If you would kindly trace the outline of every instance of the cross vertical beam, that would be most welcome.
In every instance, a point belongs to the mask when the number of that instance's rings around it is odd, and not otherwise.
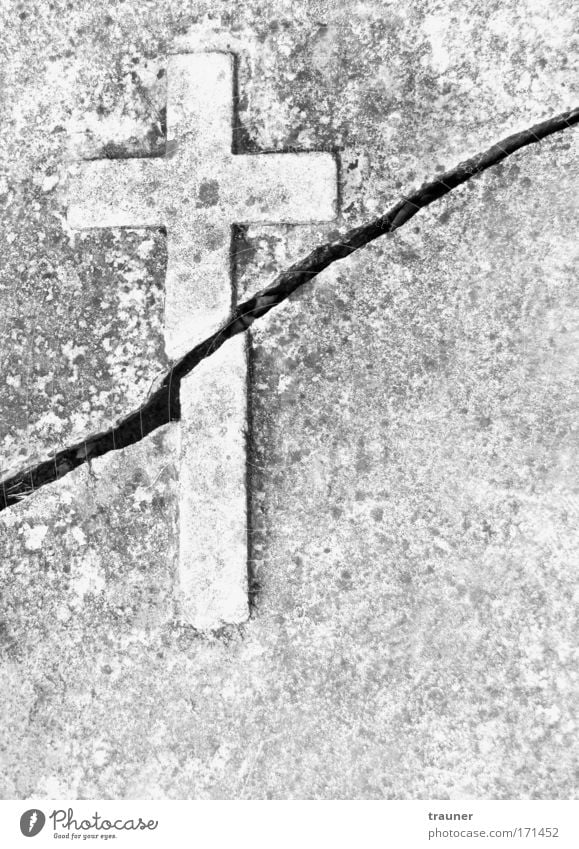
[[[244,621],[248,615],[248,560],[245,427],[247,419],[246,368],[246,338],[241,334],[225,344],[210,358],[202,362],[191,376],[181,382],[181,420],[187,423],[181,432],[179,575],[182,610],[186,621],[203,630]]]

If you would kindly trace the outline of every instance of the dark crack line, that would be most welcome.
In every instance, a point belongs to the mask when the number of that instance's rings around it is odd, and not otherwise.
[[[513,134],[427,183],[411,194],[402,198],[387,212],[369,223],[349,230],[338,239],[322,245],[275,277],[271,284],[235,308],[229,320],[224,326],[177,361],[166,374],[159,386],[139,408],[119,421],[117,425],[58,452],[53,457],[0,482],[0,510],[16,504],[43,486],[59,479],[74,469],[99,456],[133,445],[163,425],[180,419],[180,383],[200,362],[213,354],[230,338],[245,331],[259,318],[284,301],[295,291],[336,261],[345,258],[376,239],[401,227],[420,211],[464,183],[502,161],[515,152],[574,125],[579,123],[579,107],[555,116],[521,132]]]

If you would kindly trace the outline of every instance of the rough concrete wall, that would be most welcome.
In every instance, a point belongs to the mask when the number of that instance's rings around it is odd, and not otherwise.
[[[576,134],[571,130],[522,153],[420,214],[409,226],[328,270],[252,330],[250,525],[255,607],[247,625],[201,636],[174,618],[178,509],[178,427],[170,424],[134,447],[99,459],[0,514],[2,605],[2,795],[7,798],[568,798],[576,794],[576,663],[577,439]],[[239,57],[239,151],[338,148],[341,164],[341,228],[364,222],[424,180],[514,130],[568,107],[577,64],[577,11],[571,2],[317,3],[135,2],[8,4],[3,9],[0,179],[2,324],[0,430],[2,472],[7,474],[109,424],[142,401],[155,377],[167,367],[161,339],[166,242],[162,231],[105,230],[79,235],[66,227],[66,171],[73,156],[160,155],[164,151],[165,53],[181,42],[226,30]],[[239,294],[258,290],[281,268],[330,235],[337,225],[248,227],[237,262]]]

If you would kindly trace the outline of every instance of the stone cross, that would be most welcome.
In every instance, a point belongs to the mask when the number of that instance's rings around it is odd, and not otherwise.
[[[321,152],[244,155],[232,154],[234,56],[218,52],[171,55],[168,60],[167,151],[164,158],[87,161],[71,167],[68,221],[72,228],[166,226],[168,241],[168,259],[165,293],[165,345],[169,358],[178,358],[225,323],[232,309],[234,297],[230,277],[231,226],[246,223],[302,223],[331,220],[336,216],[337,174],[333,155]],[[181,618],[201,630],[244,621],[248,615],[247,576],[248,555],[245,439],[247,374],[245,340],[239,336],[231,340],[181,382],[181,422],[179,566]]]

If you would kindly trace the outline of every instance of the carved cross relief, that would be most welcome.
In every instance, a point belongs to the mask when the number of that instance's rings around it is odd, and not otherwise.
[[[168,242],[168,260],[165,291],[165,344],[168,357],[175,360],[219,328],[230,315],[234,296],[230,277],[231,225],[253,223],[305,223],[329,221],[337,215],[337,171],[334,156],[321,152],[240,155],[232,153],[234,110],[233,87],[234,57],[231,53],[211,52],[173,55],[168,59],[167,152],[163,158],[90,161],[76,164],[71,172],[68,220],[73,228],[166,226]],[[247,374],[245,339],[237,335],[182,381],[179,528],[179,591],[182,619],[202,630],[244,621],[248,617],[247,572],[248,547],[245,438]]]

